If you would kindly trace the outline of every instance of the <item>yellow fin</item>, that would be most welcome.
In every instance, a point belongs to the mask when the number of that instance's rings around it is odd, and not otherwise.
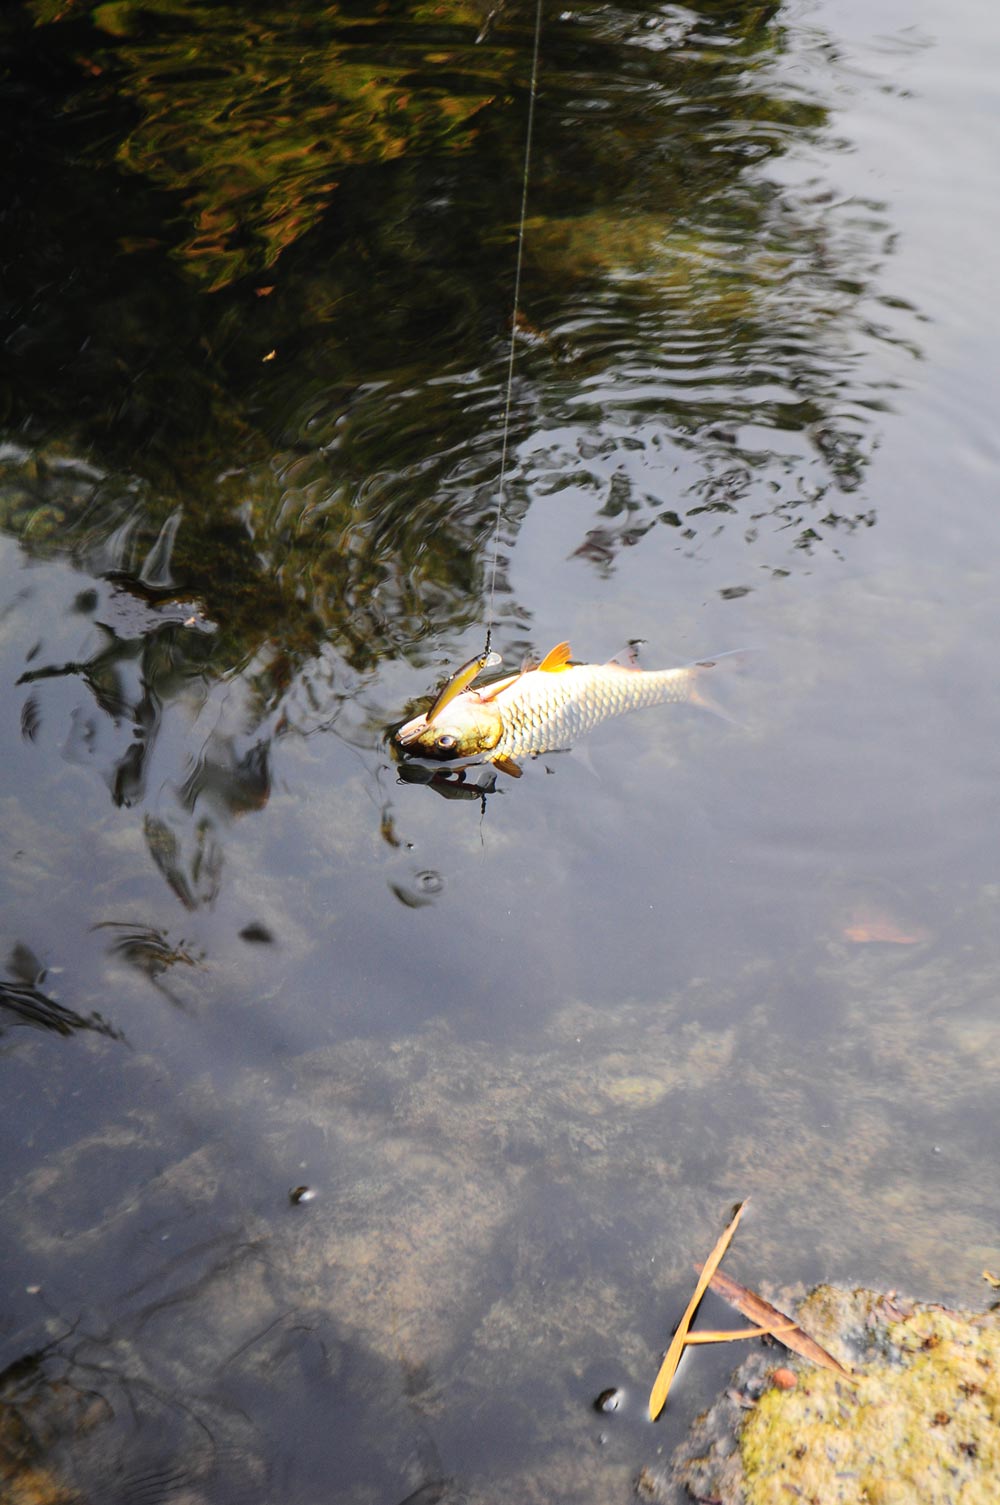
[[[569,643],[564,641],[556,646],[547,653],[538,666],[538,672],[557,672],[566,668],[570,658],[571,652]]]
[[[494,766],[511,777],[518,778],[522,776],[522,770],[518,764],[512,759],[508,757],[503,757],[494,760]]]

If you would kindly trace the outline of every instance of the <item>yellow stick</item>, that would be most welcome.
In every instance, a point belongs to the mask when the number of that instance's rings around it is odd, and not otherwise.
[[[797,1324],[790,1323],[772,1327],[753,1327],[736,1330],[704,1330],[686,1334],[685,1345],[696,1344],[706,1344],[739,1340],[767,1336],[776,1336],[795,1329]]]
[[[662,1410],[688,1336],[688,1329],[703,1295],[709,1284],[731,1241],[747,1203],[745,1200],[737,1209],[730,1223],[717,1242],[703,1268],[692,1297],[674,1334],[652,1388],[649,1400],[649,1414],[651,1420],[655,1420]]]

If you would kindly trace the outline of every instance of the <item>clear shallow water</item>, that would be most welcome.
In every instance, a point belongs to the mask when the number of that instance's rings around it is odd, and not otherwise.
[[[452,665],[480,647],[498,445],[528,31],[507,19],[475,50],[476,17],[392,17],[363,40],[324,10],[324,42],[418,91],[443,50],[471,137],[458,146],[429,109],[420,151],[368,130],[301,156],[266,134],[236,229],[198,240],[199,195],[224,195],[235,136],[178,166],[151,102],[166,77],[179,118],[199,107],[198,73],[177,75],[158,20],[9,29],[4,103],[17,127],[3,459],[0,808],[4,832],[3,1185],[6,1448],[37,1454],[86,1499],[361,1500],[627,1499],[636,1470],[672,1447],[724,1380],[731,1355],[697,1354],[656,1430],[641,1419],[659,1351],[732,1201],[753,1195],[732,1273],[768,1290],[837,1278],[979,1305],[996,1255],[997,874],[993,788],[996,444],[992,429],[994,20],[972,4],[948,21],[809,6],[743,14],[593,7],[547,18],[524,310],[540,337],[520,350],[496,637],[511,662],[567,636],[588,660],[642,636],[650,667],[744,645],[759,649],[723,688],[738,725],[668,708],[607,726],[589,741],[590,762],[548,758],[480,805],[398,782],[383,735]],[[273,263],[267,206],[290,199],[319,208]],[[259,68],[276,90],[294,39],[280,33]],[[590,1402],[609,1384],[626,1386],[624,1410],[598,1418]]]

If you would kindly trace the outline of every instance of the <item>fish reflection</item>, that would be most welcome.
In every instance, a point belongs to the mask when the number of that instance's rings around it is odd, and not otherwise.
[[[425,785],[432,788],[444,798],[456,800],[481,800],[486,796],[497,791],[497,774],[483,765],[456,768],[441,764],[430,765],[418,759],[406,759],[400,763],[398,770],[399,782]]]

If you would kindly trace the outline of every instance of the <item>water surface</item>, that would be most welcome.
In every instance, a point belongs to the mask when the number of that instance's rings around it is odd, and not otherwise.
[[[578,757],[544,757],[481,801],[400,781],[386,733],[482,642],[487,618],[532,16],[515,8],[126,4],[62,7],[34,0],[4,16],[1,96],[15,186],[7,195],[0,505],[3,879],[3,1447],[89,1501],[627,1500],[638,1469],[670,1451],[725,1380],[731,1353],[695,1354],[656,1429],[644,1420],[645,1396],[693,1275],[738,1198],[754,1198],[726,1268],[771,1295],[834,1279],[980,1306],[984,1265],[996,1269],[997,865],[993,755],[997,445],[993,418],[996,21],[970,0],[952,15],[866,6],[589,4],[546,15],[493,635],[509,664],[569,636],[578,658],[601,660],[638,637],[649,668],[753,647],[720,689],[735,722],[669,706],[605,726]],[[591,1404],[611,1384],[627,1394],[612,1417]]]

